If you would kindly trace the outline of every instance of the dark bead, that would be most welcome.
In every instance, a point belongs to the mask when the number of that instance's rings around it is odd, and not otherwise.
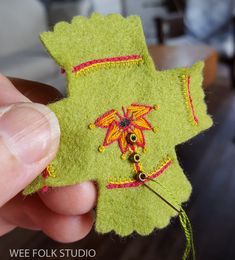
[[[135,144],[137,141],[137,136],[133,133],[128,133],[126,137],[127,142],[130,144]]]
[[[147,177],[146,174],[141,171],[139,171],[136,175],[136,180],[139,181],[144,182],[142,181],[146,180]]]
[[[129,156],[129,160],[133,163],[138,163],[140,160],[140,154],[136,153],[133,153]]]

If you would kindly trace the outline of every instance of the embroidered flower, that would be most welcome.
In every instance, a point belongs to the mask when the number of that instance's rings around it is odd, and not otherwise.
[[[117,141],[121,151],[123,155],[133,146],[127,139],[128,134],[132,133],[136,136],[136,140],[135,145],[140,147],[145,148],[145,139],[142,131],[149,130],[154,130],[153,126],[144,118],[148,113],[158,106],[153,106],[134,104],[132,104],[126,108],[122,107],[123,115],[119,114],[116,110],[112,109],[104,114],[95,121],[95,126],[102,128],[106,128],[108,129],[102,146],[107,146],[111,144],[116,141]]]

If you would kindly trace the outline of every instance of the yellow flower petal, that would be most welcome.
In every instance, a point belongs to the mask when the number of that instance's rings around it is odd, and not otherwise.
[[[128,133],[127,131],[123,131],[121,135],[121,136],[118,141],[119,141],[119,146],[122,153],[123,154],[125,154],[127,152],[129,144],[127,142],[126,137]]]
[[[104,128],[108,128],[113,122],[114,120],[115,122],[117,111],[115,110],[112,110],[108,111],[108,112],[104,114],[95,121],[95,125],[98,127]]]
[[[121,132],[117,123],[115,122],[113,122],[110,126],[108,130],[105,138],[104,143],[103,145],[106,146],[114,142],[115,141],[120,137],[121,133]]]
[[[127,112],[132,114],[135,120],[136,119],[137,119],[149,113],[153,108],[152,106],[141,105],[133,104],[131,106],[127,107]]]
[[[144,148],[145,144],[145,141],[144,136],[141,130],[137,128],[136,127],[133,131],[133,132],[136,136],[137,137],[137,141],[136,144],[141,147]]]
[[[144,118],[140,118],[136,120],[132,123],[141,129],[142,130],[151,130],[152,128],[151,124],[145,119]]]

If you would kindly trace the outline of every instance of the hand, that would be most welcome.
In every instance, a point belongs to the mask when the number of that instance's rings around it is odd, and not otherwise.
[[[32,103],[30,99],[35,102],[40,102],[45,104],[60,97],[59,93],[51,87],[39,83],[15,79],[11,79],[12,83],[6,78],[0,75],[0,236],[4,235],[16,227],[20,227],[35,230],[41,230],[47,235],[53,239],[63,243],[73,242],[82,238],[88,234],[93,224],[94,219],[92,210],[96,202],[96,188],[94,183],[90,182],[59,188],[54,188],[45,193],[38,193],[31,196],[25,197],[21,195],[21,191],[37,177],[46,167],[55,156],[59,145],[60,132],[58,122],[53,112],[43,105],[36,103]],[[18,87],[18,91],[14,86]]]

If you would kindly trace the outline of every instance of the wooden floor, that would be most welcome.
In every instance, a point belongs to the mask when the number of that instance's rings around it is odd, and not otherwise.
[[[229,260],[235,259],[235,91],[231,91],[222,79],[218,79],[215,85],[207,92],[207,100],[209,107],[209,111],[213,116],[215,124],[213,128],[183,145],[177,147],[177,152],[183,167],[193,186],[193,194],[191,199],[186,208],[194,229],[197,259],[204,260]],[[137,235],[122,239],[113,234],[105,235],[98,235],[93,231],[82,241],[72,244],[62,245],[49,239],[39,232],[34,232],[18,229],[0,239],[0,259],[5,260],[10,259],[8,248],[95,248],[98,255],[92,259],[101,260],[169,260],[174,260],[181,259],[184,246],[184,238],[177,219],[173,219],[171,225],[163,230],[157,231],[147,237],[141,237]]]

